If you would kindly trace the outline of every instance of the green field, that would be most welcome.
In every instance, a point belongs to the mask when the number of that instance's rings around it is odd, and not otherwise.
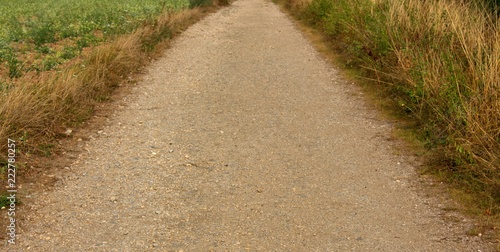
[[[50,0],[42,1],[20,0],[0,0],[0,84],[23,75],[27,72],[37,72],[55,69],[60,65],[78,56],[84,48],[97,44],[116,35],[130,32],[145,22],[150,22],[163,11],[180,9],[189,7],[189,0],[144,0],[140,1],[130,0],[110,0],[106,1],[88,0]]]

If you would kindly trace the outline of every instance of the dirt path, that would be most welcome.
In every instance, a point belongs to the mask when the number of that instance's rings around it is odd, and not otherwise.
[[[189,28],[167,52],[166,56],[150,67],[149,72],[95,138],[87,142],[87,152],[79,156],[52,192],[35,194],[27,206],[29,210],[23,224],[16,250],[47,251],[360,251],[477,251],[482,245],[478,239],[466,237],[461,225],[445,222],[441,216],[442,212],[427,198],[420,196],[413,185],[417,178],[409,157],[394,154],[393,143],[388,140],[391,124],[376,119],[376,115],[356,94],[356,88],[340,79],[336,71],[321,58],[276,6],[263,0],[241,0]]]

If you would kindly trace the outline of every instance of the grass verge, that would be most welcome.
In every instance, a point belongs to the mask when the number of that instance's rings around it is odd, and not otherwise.
[[[329,45],[337,51],[346,67],[355,69],[362,78],[372,80],[371,84],[379,93],[379,98],[396,106],[391,106],[401,117],[410,118],[412,125],[409,129],[425,150],[429,163],[425,172],[434,174],[451,186],[452,195],[466,206],[466,211],[480,217],[484,231],[494,231],[498,242],[500,225],[500,39],[498,7],[494,2],[450,0],[430,1],[404,0],[277,0],[296,17],[308,25],[319,29],[328,41]]]

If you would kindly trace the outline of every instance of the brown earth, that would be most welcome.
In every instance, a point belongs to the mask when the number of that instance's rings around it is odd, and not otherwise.
[[[340,73],[320,56],[275,4],[261,0],[241,0],[201,21],[183,33],[161,59],[154,63],[133,90],[114,104],[115,108],[101,128],[80,138],[84,151],[73,157],[67,154],[72,163],[63,172],[43,176],[58,178],[53,190],[36,190],[25,195],[17,245],[8,247],[13,251],[345,251],[483,251],[492,250],[478,237],[465,235],[472,222],[448,209],[445,203],[426,195],[416,171],[418,164],[414,157],[402,154],[398,143],[391,138],[392,123],[383,119],[364,100],[358,88],[342,79]]]

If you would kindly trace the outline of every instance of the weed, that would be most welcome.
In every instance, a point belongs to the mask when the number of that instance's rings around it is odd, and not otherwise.
[[[1,209],[5,208],[10,205],[10,201],[7,197],[9,196],[7,195],[0,195],[0,208],[3,208]]]
[[[9,69],[8,75],[11,79],[19,77],[22,75],[22,66],[17,58],[15,54],[9,54],[8,56],[7,54],[7,59],[8,71]]]
[[[36,22],[35,20],[31,25],[31,27],[29,35],[33,41],[34,45],[38,47],[39,47],[47,43],[51,43],[56,41],[56,36],[55,38],[56,32],[54,26],[54,24],[48,21],[43,21],[39,24],[37,19]]]
[[[56,145],[48,143],[46,144],[42,144],[38,146],[39,150],[44,156],[49,157],[52,155],[53,150],[55,146]]]
[[[45,57],[42,62],[42,70],[44,71],[48,71],[56,68],[60,63],[58,59],[59,58],[54,57],[50,55],[49,55]]]
[[[52,51],[51,48],[45,45],[42,45],[38,47],[37,46],[36,50],[43,54],[48,54]]]
[[[58,56],[58,57],[65,60],[71,59],[78,55],[79,51],[77,47],[73,46],[65,46],[62,51],[61,50]]]
[[[212,0],[189,0],[190,8],[193,8],[203,6],[207,6],[212,4]]]

